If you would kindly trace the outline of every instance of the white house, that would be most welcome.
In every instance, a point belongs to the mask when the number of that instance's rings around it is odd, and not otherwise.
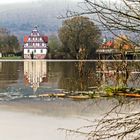
[[[39,32],[36,26],[32,31],[30,35],[28,36],[29,35],[24,36],[24,44],[23,48],[24,58],[27,59],[43,59],[47,58],[48,46],[48,36],[42,36]]]

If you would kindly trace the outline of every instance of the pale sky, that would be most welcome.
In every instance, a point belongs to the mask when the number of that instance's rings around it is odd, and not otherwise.
[[[42,1],[56,1],[54,2],[58,1],[56,2],[61,1],[63,1],[61,0],[0,0],[0,4],[6,4],[19,3],[29,2]],[[84,0],[62,0],[65,1],[66,2],[70,1],[77,2],[75,1],[83,2]],[[106,1],[110,1],[115,2],[116,0],[108,0]],[[105,1],[106,0],[101,0],[101,1]],[[120,1],[118,0],[116,1]],[[100,1],[100,0],[99,0],[99,1]]]
[[[39,0],[0,0],[0,4],[15,3],[19,3],[26,2],[37,1]]]
[[[14,3],[21,3],[26,2],[39,1],[62,1],[60,0],[0,0],[0,4]],[[75,1],[73,2],[78,1],[84,1],[82,0],[62,0],[65,1]]]

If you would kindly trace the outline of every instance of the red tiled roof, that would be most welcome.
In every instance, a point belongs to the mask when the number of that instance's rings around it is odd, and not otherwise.
[[[105,42],[101,47],[102,48],[114,48],[114,42],[110,40],[110,41]]]
[[[25,44],[28,40],[28,36],[26,36],[28,35],[24,36],[24,42]]]
[[[45,43],[48,43],[48,36],[44,36],[42,37]]]
[[[113,41],[108,41],[106,44],[106,46],[111,47],[113,45]]]

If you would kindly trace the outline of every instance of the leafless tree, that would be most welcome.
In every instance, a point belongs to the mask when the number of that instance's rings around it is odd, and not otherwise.
[[[140,122],[139,124],[140,117],[140,113],[138,112],[133,112],[131,113],[127,112],[123,112],[124,109],[126,105],[131,107],[132,110],[133,102],[134,101],[130,101],[123,99],[124,100],[120,100],[119,104],[116,105],[102,117],[101,118],[101,119],[94,120],[94,121],[86,119],[88,120],[85,120],[91,123],[91,125],[84,126],[79,128],[75,130],[73,130],[62,128],[59,130],[63,130],[67,132],[67,134],[79,134],[84,135],[87,140],[127,140],[139,140],[140,138]]]
[[[67,11],[67,17],[83,15],[87,15],[91,17],[102,29],[108,32],[111,32],[113,35],[118,36],[118,31],[129,34],[129,36],[131,32],[131,42],[135,45],[139,46],[139,42],[140,35],[139,37],[140,29],[140,0],[118,0],[115,2],[104,0],[84,0],[83,2],[79,3],[80,8],[81,8],[80,12]],[[92,124],[89,126],[85,126],[79,129],[75,130],[65,130],[68,132],[80,133],[81,134],[86,135],[88,140],[95,140],[108,139],[115,140],[113,139],[125,140],[123,139],[130,140],[139,140],[140,138],[140,113],[139,111],[130,113],[126,112],[122,113],[123,112],[118,112],[118,106],[120,109],[120,105],[116,106],[109,111],[103,118],[99,120],[91,121]],[[82,131],[84,127],[88,129],[88,131]],[[135,80],[137,79],[134,79],[139,77],[137,76],[130,79]],[[124,73],[124,69],[122,69],[121,65],[119,70],[122,70]],[[124,67],[126,71],[128,71],[127,67],[128,66]],[[122,105],[124,104],[124,100],[123,99]],[[138,67],[139,69],[139,65],[138,63]],[[128,79],[127,77],[126,80]]]
[[[81,0],[78,5],[80,8],[80,10],[78,12],[69,10],[66,12],[66,16],[69,17],[73,16],[86,15],[90,16],[100,27],[101,29],[106,31],[109,32],[109,31],[115,35],[119,35],[117,34],[121,32],[124,32],[130,35],[130,33],[132,33],[133,41],[135,38],[135,44],[136,42],[136,38],[137,40],[139,39],[140,25],[140,1],[138,0],[118,0],[114,1],[108,0]]]
[[[140,31],[140,22],[139,24],[140,18],[140,1],[138,0],[133,1],[123,0],[119,0],[115,2],[114,1],[110,1],[100,0],[101,1],[93,0],[84,0],[85,7],[86,7],[82,13],[80,14],[96,15],[95,17],[97,17],[96,20],[96,22],[100,23],[100,25],[104,25],[108,30],[112,31],[113,29],[130,31],[139,33]]]

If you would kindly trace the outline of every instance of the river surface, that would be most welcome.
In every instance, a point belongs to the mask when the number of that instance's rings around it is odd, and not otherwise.
[[[76,100],[68,98],[61,98],[47,97],[41,98],[37,95],[48,94],[54,94],[69,93],[90,92],[104,85],[114,85],[123,84],[126,86],[133,88],[140,88],[139,66],[140,62],[99,62],[93,61],[87,62],[83,61],[71,62],[62,62],[32,61],[17,61],[19,62],[11,61],[1,61],[0,64],[0,139],[5,140],[40,140],[38,139],[47,140],[82,140],[86,139],[86,136],[80,135],[68,135],[65,131],[59,130],[59,128],[72,129],[76,129],[83,126],[91,124],[91,121],[86,120],[93,120],[101,118],[109,111],[115,106],[118,105],[121,99],[115,98],[98,98],[87,100]],[[123,102],[134,102],[130,105],[126,104],[122,107],[120,105],[121,112],[126,113],[131,112],[135,112],[139,111],[139,99],[132,99],[128,98]]]

